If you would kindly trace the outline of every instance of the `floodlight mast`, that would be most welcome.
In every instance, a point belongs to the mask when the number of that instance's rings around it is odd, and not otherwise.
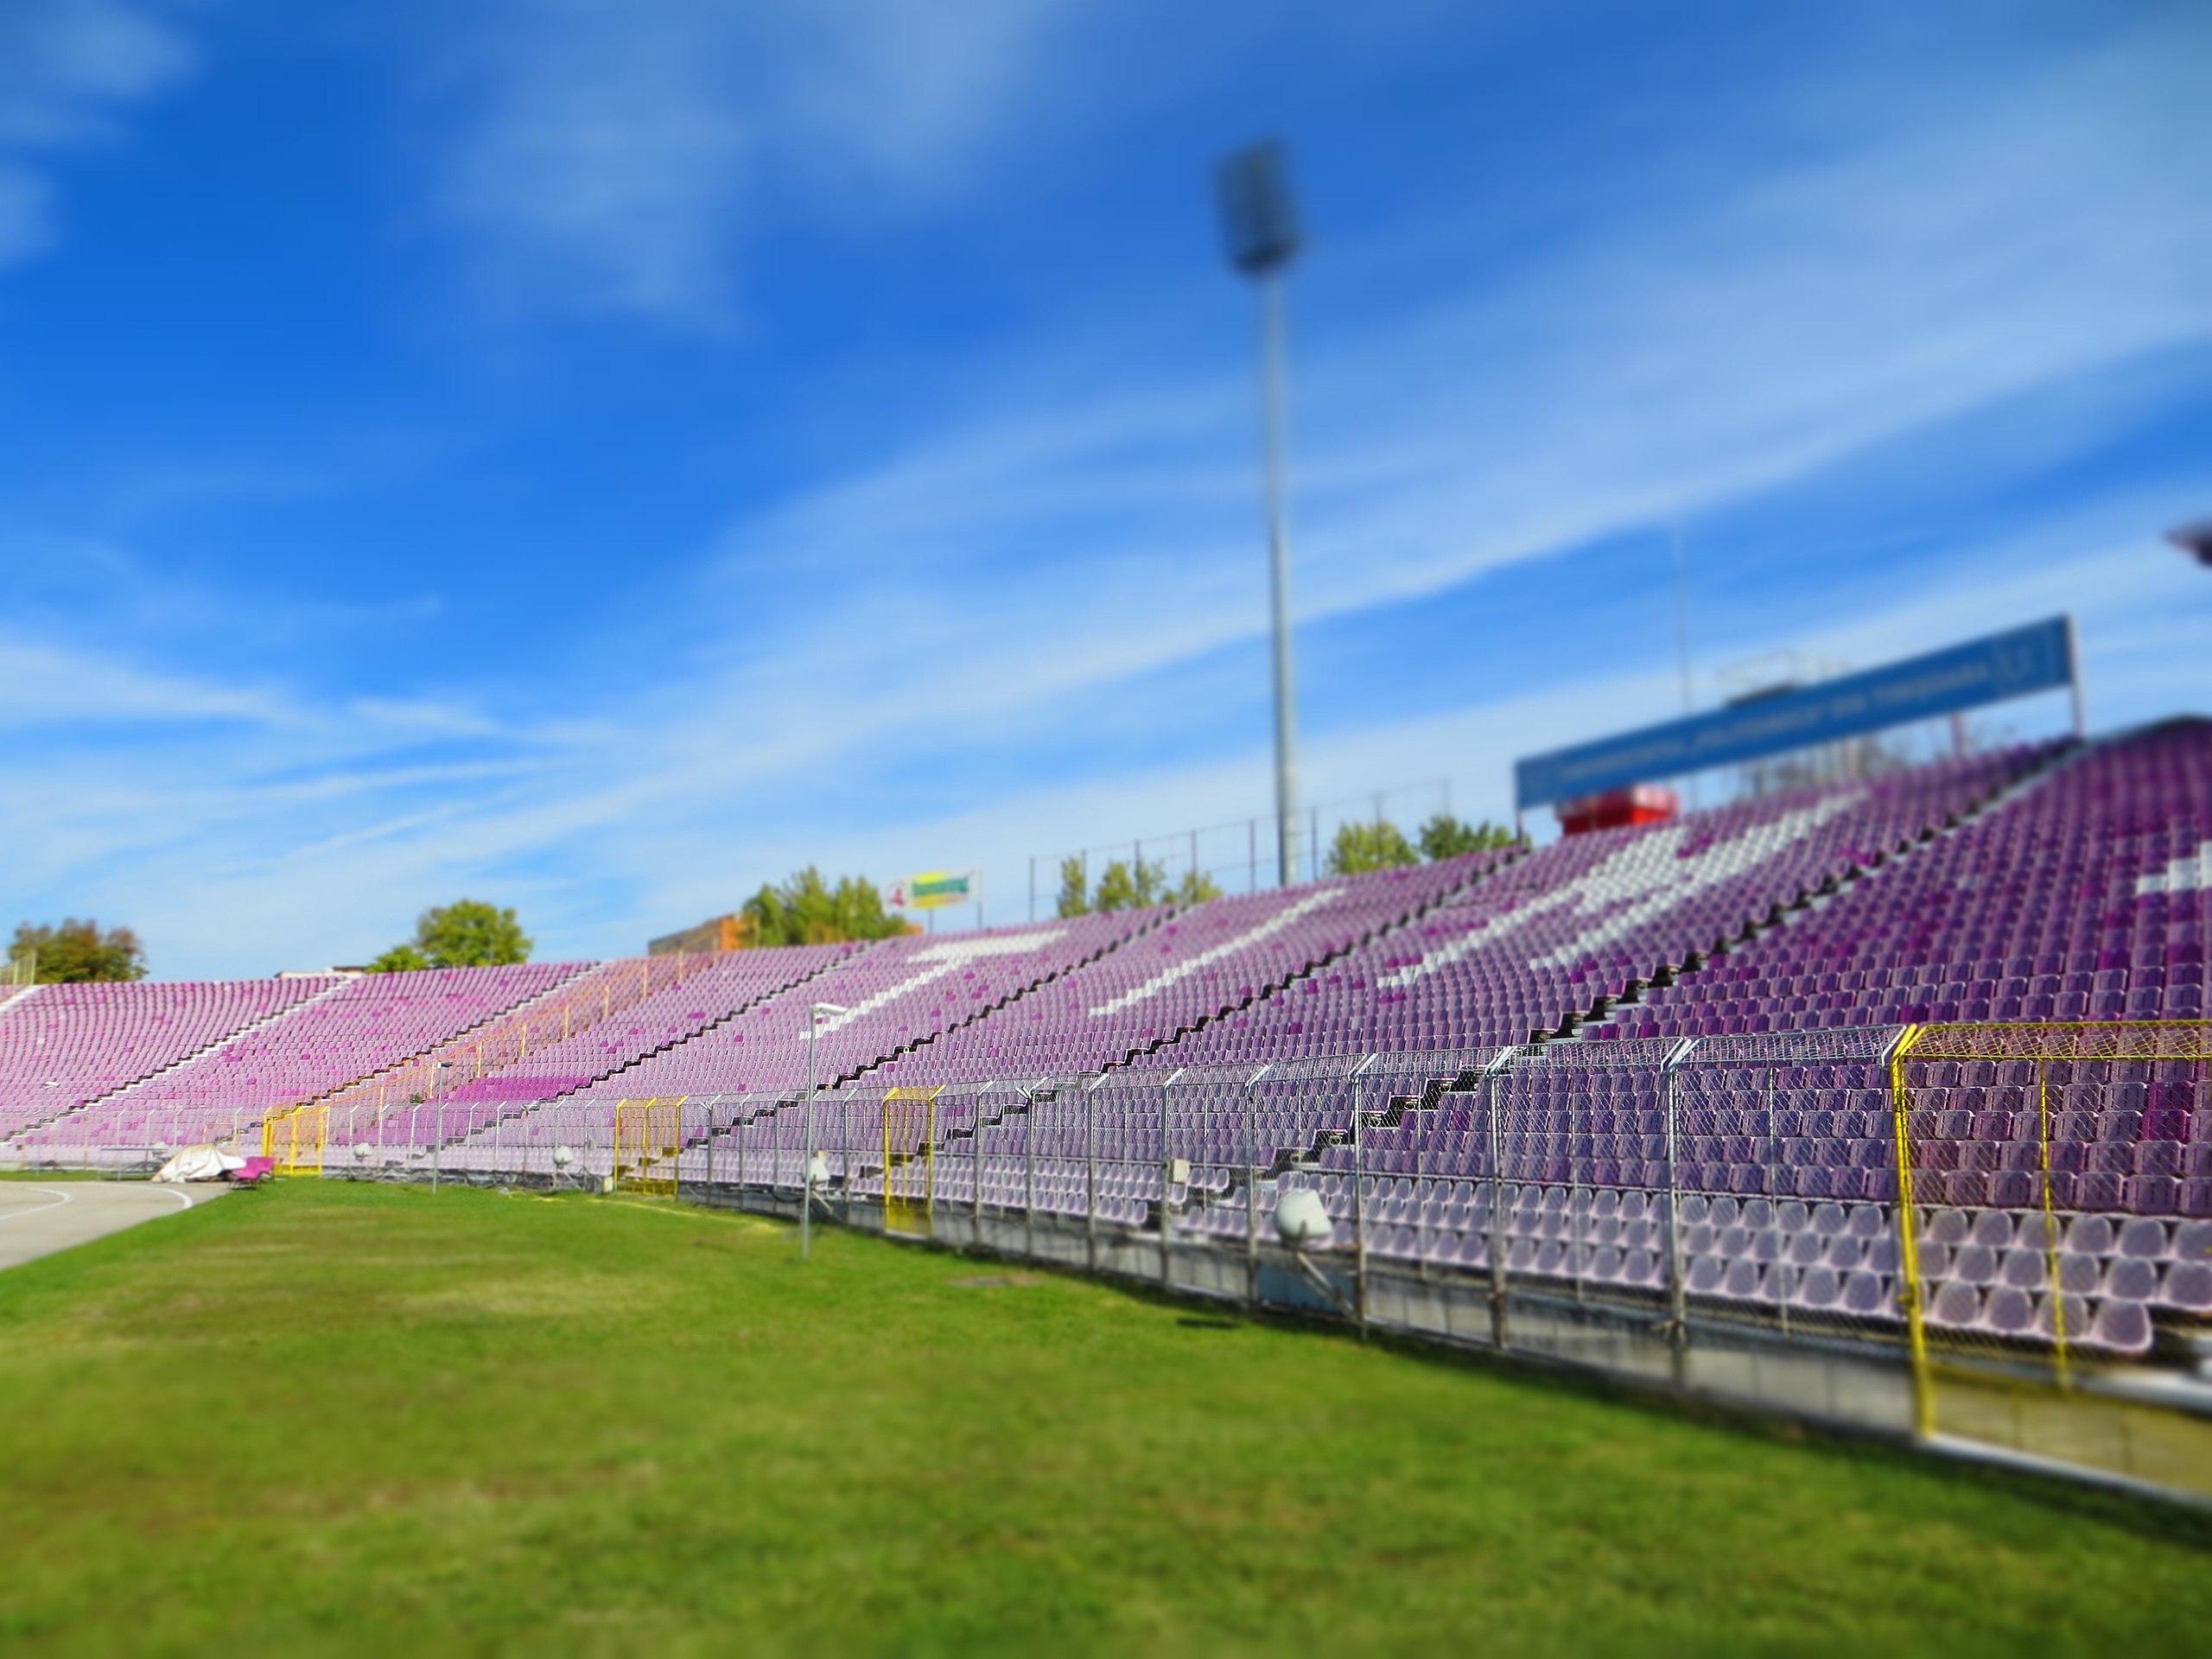
[[[1287,350],[1282,283],[1284,272],[1301,249],[1302,238],[1282,145],[1269,138],[1232,152],[1217,166],[1216,184],[1230,263],[1257,283],[1261,301],[1264,496],[1269,551],[1273,644],[1275,782],[1279,884],[1287,886],[1295,879],[1297,812],[1294,676],[1289,590],[1289,538],[1286,497]]]
[[[810,1260],[810,1226],[815,1166],[814,1127],[814,1109],[817,1084],[816,1046],[817,1034],[823,1020],[849,1014],[851,1010],[834,1003],[817,1002],[810,1007],[807,1035],[808,1054],[808,1085],[804,1116],[801,1175],[802,1205],[800,1235],[802,1261]]]
[[[2165,539],[2209,568],[2212,568],[2212,518],[2206,518],[2167,531]]]

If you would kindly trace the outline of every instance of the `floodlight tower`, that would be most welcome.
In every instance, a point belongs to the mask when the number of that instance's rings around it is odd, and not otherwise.
[[[1276,819],[1280,885],[1288,885],[1294,880],[1296,824],[1295,697],[1289,598],[1289,548],[1285,476],[1287,379],[1283,276],[1303,244],[1282,145],[1267,139],[1230,154],[1217,167],[1216,185],[1230,263],[1236,270],[1255,280],[1261,298],[1264,494],[1269,551],[1273,639]]]
[[[818,1033],[824,1020],[850,1013],[847,1007],[831,1003],[817,1002],[810,1007],[807,1036],[808,1055],[808,1087],[804,1115],[801,1179],[802,1206],[800,1236],[802,1261],[810,1259],[810,1217],[817,1173],[817,1155],[814,1142],[814,1109],[817,1084],[816,1045]]]

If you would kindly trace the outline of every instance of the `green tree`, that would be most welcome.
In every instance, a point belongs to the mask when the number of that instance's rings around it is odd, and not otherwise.
[[[1056,913],[1060,917],[1068,918],[1090,913],[1085,862],[1078,856],[1063,859],[1060,868],[1060,889]]]
[[[760,946],[830,943],[891,937],[917,931],[915,925],[886,911],[880,891],[867,878],[840,877],[833,887],[811,865],[779,885],[765,885],[742,908],[752,925],[753,943]]]
[[[1327,861],[1327,872],[1333,875],[1354,874],[1416,864],[1420,856],[1398,827],[1387,822],[1343,823],[1337,831]]]
[[[1165,868],[1160,863],[1139,857],[1133,869],[1129,861],[1116,860],[1108,864],[1098,882],[1093,904],[1096,910],[1103,913],[1145,907],[1164,901],[1168,893]]]
[[[1211,876],[1203,871],[1193,870],[1187,873],[1167,897],[1175,904],[1185,906],[1201,904],[1223,896],[1222,890]]]
[[[1420,850],[1429,861],[1439,861],[1486,850],[1499,849],[1513,844],[1516,838],[1511,830],[1486,820],[1476,826],[1440,811],[1426,823],[1419,832]]]
[[[533,942],[522,930],[514,910],[464,898],[451,905],[428,908],[419,916],[414,940],[389,949],[368,965],[369,970],[378,972],[496,965],[527,961]]]
[[[10,961],[35,967],[37,982],[132,982],[145,976],[143,945],[133,931],[124,926],[102,930],[95,920],[70,918],[57,926],[20,923],[10,951]]]

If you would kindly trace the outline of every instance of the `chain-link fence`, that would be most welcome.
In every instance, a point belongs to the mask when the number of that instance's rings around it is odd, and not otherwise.
[[[922,1089],[856,1088],[652,1102],[652,1131],[683,1197],[792,1217],[810,1193],[817,1218],[1146,1281],[1178,1292],[1490,1348],[1808,1417],[2212,1496],[2212,1387],[2197,1370],[2212,1340],[2212,1125],[2204,1027],[1924,1027],[1629,1040],[979,1082]],[[383,1124],[384,1139],[322,1147],[323,1173],[607,1187],[630,1170],[622,1122],[643,1103],[582,1096],[458,1124],[423,1106]]]

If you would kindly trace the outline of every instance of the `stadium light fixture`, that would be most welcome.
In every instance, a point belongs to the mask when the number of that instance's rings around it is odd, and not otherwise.
[[[1296,868],[1295,695],[1289,599],[1289,539],[1286,498],[1287,351],[1282,277],[1302,247],[1303,238],[1282,144],[1269,138],[1224,156],[1216,168],[1217,195],[1230,264],[1257,284],[1261,298],[1263,483],[1270,559],[1276,813],[1279,885],[1291,885]]]
[[[2212,517],[2195,521],[2168,531],[2164,539],[2212,569]]]
[[[810,1006],[807,1034],[808,1055],[808,1085],[804,1109],[801,1181],[801,1222],[800,1235],[802,1262],[810,1259],[810,1218],[818,1166],[821,1177],[826,1179],[827,1167],[814,1143],[814,1109],[817,1089],[817,1039],[823,1021],[849,1014],[852,1010],[835,1003],[817,1002]]]

